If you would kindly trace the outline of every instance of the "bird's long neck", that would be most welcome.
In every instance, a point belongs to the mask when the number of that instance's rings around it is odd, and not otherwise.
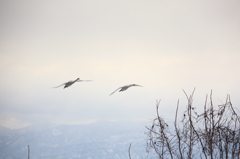
[[[80,79],[78,78],[72,82],[74,82],[74,83]]]

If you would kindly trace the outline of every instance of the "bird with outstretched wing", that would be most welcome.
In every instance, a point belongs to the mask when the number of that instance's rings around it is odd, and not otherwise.
[[[129,84],[131,85],[127,85],[120,87],[110,94],[109,96],[113,94],[117,91],[119,90],[119,92],[120,92],[124,91],[133,86],[138,86],[143,87],[141,85],[133,84]]]
[[[89,82],[94,80],[80,80],[80,78],[77,78],[77,79],[73,81],[69,81],[62,84],[58,86],[54,87],[51,88],[56,88],[60,87],[64,85],[64,88],[66,88],[70,86],[76,82]]]

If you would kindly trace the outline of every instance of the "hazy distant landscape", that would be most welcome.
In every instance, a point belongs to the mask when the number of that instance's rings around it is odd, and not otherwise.
[[[146,123],[130,122],[116,122],[103,121],[82,125],[58,125],[46,123],[42,124],[34,125],[19,129],[9,129],[4,127],[0,127],[0,159],[26,159],[28,154],[28,150],[27,146],[30,145],[30,159],[68,159],[72,158],[99,159],[99,158],[106,159],[124,159],[128,158],[128,152],[129,144],[132,143],[131,150],[131,154],[132,158],[140,158],[146,156],[145,152],[146,136],[144,133]]]
[[[0,0],[0,133],[0,159],[28,159],[28,144],[30,148],[30,159],[130,159],[128,151],[131,143],[131,159],[151,159],[162,158],[166,159],[187,158],[195,159],[206,158],[216,159],[235,158],[239,159],[240,153],[240,133],[240,110],[240,83],[240,61],[240,0],[205,1],[177,0],[168,1],[154,0],[150,1],[142,0],[114,0],[72,1],[60,0],[50,1],[46,0],[36,1]],[[146,154],[149,149],[150,153]]]

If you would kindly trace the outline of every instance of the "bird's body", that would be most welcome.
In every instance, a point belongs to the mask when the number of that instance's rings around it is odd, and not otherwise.
[[[76,79],[75,81],[71,81],[64,83],[64,89],[70,86],[76,82]]]
[[[115,93],[115,92],[119,90],[119,92],[120,92],[124,91],[133,86],[138,86],[143,87],[140,85],[135,84],[132,84],[128,85],[120,87],[110,94],[111,95]]]
[[[83,81],[88,82],[93,80],[80,80],[80,78],[77,78],[77,79],[73,81],[69,81],[62,84],[56,87],[52,87],[55,88],[57,88],[63,86],[64,84],[64,89],[72,85],[76,82],[85,82]]]

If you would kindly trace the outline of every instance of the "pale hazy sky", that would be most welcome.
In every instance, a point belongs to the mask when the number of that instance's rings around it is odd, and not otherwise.
[[[51,122],[59,124],[71,124],[84,123],[99,120],[149,120],[155,118],[155,99],[162,99],[160,115],[169,119],[175,111],[177,100],[180,99],[180,105],[183,109],[186,104],[186,98],[182,91],[183,88],[189,95],[196,86],[194,102],[199,110],[203,107],[206,94],[213,90],[213,97],[216,106],[225,100],[226,95],[230,94],[233,105],[238,108],[240,104],[240,61],[240,0],[204,0],[200,1],[182,0],[100,0],[46,0],[38,1],[0,0],[0,83],[0,125],[12,128],[17,128],[40,122]],[[77,83],[66,89],[59,88],[55,89],[50,88],[78,78],[84,79],[94,79],[94,82]],[[123,92],[108,96],[118,87],[134,83],[142,85],[145,87],[135,87]]]

